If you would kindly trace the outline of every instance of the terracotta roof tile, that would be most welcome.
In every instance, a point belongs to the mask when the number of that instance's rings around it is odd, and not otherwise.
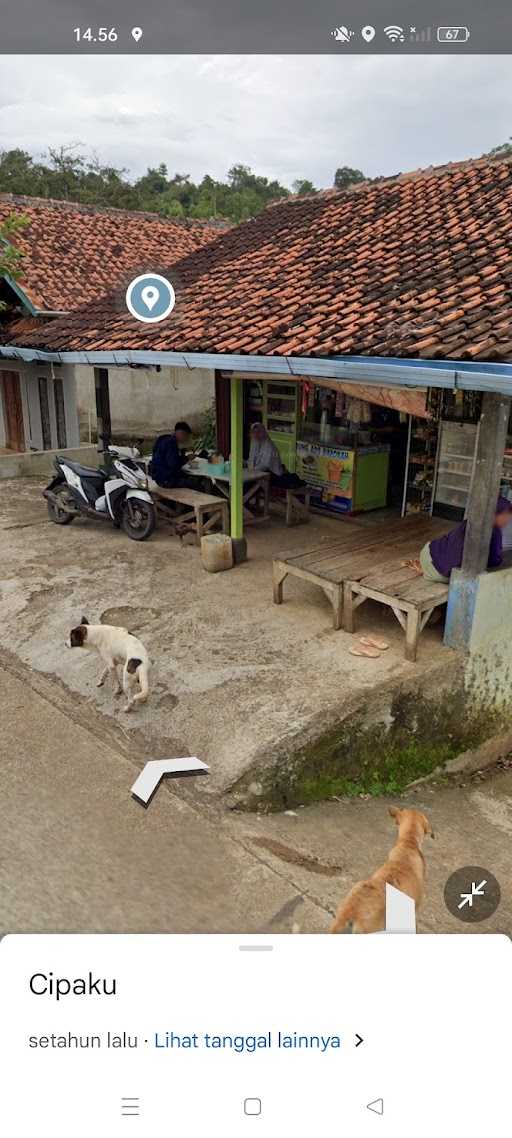
[[[139,265],[168,266],[218,236],[223,229],[214,223],[161,218],[157,214],[93,207],[79,204],[0,193],[0,224],[11,214],[20,214],[27,218],[28,224],[16,237],[15,243],[25,254],[19,286],[37,310],[68,312],[107,292],[126,277],[126,285]]]
[[[23,335],[23,343],[55,350],[102,348],[106,350],[158,349],[179,352],[234,352],[256,354],[419,356],[423,358],[511,358],[512,326],[512,164],[510,160],[481,160],[420,172],[342,192],[337,191],[282,201],[267,208],[261,215],[184,254],[177,263],[168,262],[170,278],[177,283],[177,305],[167,321],[154,327],[139,324],[127,314],[121,288],[63,318]],[[73,256],[60,258],[60,272],[73,271]],[[153,267],[142,256],[141,268]]]

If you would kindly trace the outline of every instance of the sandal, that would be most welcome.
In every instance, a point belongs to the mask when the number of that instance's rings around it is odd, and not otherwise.
[[[381,654],[376,648],[361,644],[350,646],[349,653],[357,657],[374,658],[379,658]]]
[[[360,644],[377,649],[382,652],[389,648],[389,643],[378,636],[368,635],[360,637]]]

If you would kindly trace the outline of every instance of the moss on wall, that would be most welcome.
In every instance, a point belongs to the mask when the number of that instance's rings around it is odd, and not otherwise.
[[[282,754],[267,768],[246,775],[234,788],[246,809],[280,810],[337,796],[397,794],[416,779],[426,776],[466,750],[472,749],[503,729],[503,712],[472,699],[472,693],[461,684],[454,690],[445,691],[437,697],[426,698],[419,690],[401,690],[393,696],[387,722],[369,723],[368,709],[346,718],[325,734],[295,752]]]

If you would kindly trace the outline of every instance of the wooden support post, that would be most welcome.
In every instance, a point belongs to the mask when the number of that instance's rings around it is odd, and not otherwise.
[[[104,368],[94,368],[97,426],[97,449],[99,453],[103,453],[107,448],[111,440],[111,421],[109,387],[109,376],[108,369]]]
[[[243,398],[242,379],[231,376],[231,469],[230,492],[231,518],[231,538],[240,540],[243,536]]]
[[[485,393],[483,399],[474,476],[471,489],[467,514],[467,529],[465,538],[462,571],[466,577],[476,577],[487,568],[491,535],[502,471],[510,411],[511,398],[492,393]]]

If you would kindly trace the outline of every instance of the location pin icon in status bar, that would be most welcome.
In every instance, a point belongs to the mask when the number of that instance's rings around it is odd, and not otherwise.
[[[131,30],[131,34],[136,43],[140,41],[143,35],[143,29],[139,27],[135,27]]]

